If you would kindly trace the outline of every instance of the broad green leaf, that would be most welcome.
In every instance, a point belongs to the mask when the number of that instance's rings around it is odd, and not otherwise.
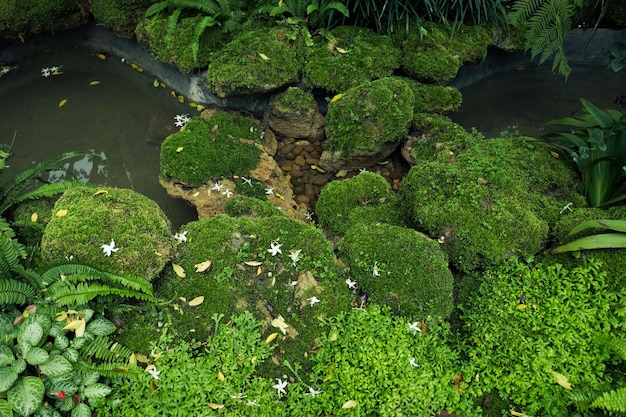
[[[62,353],[63,357],[67,359],[69,361],[73,363],[75,363],[79,360],[80,356],[79,351],[73,348],[69,348]]]
[[[100,374],[95,371],[91,371],[93,372],[85,372],[83,375],[83,379],[82,384],[87,386],[96,384],[100,378]]]
[[[13,362],[10,366],[16,373],[20,374],[26,370],[27,364],[25,360],[21,358],[19,358]]]
[[[0,393],[5,392],[14,384],[17,379],[19,375],[15,370],[8,366],[3,366],[5,367],[0,367]]]
[[[15,384],[7,393],[7,399],[13,410],[21,415],[26,416],[33,414],[41,404],[43,400],[45,390],[43,382],[39,377],[28,376],[20,379]]]
[[[6,334],[8,334],[14,331],[13,320],[3,315],[0,315],[0,336],[2,336]]]
[[[589,228],[601,228],[621,232],[626,232],[626,220],[590,220],[580,223],[569,232],[568,235],[572,235]]]
[[[73,368],[71,363],[67,359],[59,355],[55,355],[50,357],[47,361],[39,365],[40,372],[50,377],[59,377],[67,374],[72,372]]]
[[[63,334],[56,336],[54,342],[54,347],[57,349],[62,350],[66,349],[69,345],[70,342],[68,338]]]
[[[613,123],[613,119],[610,114],[602,110],[589,101],[581,97],[581,101],[585,109],[595,120],[602,128],[607,128],[611,127]]]
[[[112,390],[109,386],[101,383],[96,383],[96,384],[85,387],[84,391],[84,395],[88,398],[103,398],[107,396]]]
[[[594,235],[581,238],[555,248],[552,252],[555,253],[559,253],[589,249],[621,248],[626,248],[626,234],[616,233],[606,233],[602,234]]]
[[[83,403],[80,403],[76,405],[76,406],[72,411],[71,413],[71,417],[90,417],[92,416],[92,412],[89,406]]]
[[[8,346],[4,345],[0,345],[0,366],[3,366],[11,364],[15,359],[13,352]]]
[[[11,407],[7,401],[3,399],[0,399],[0,417],[13,417],[13,413]]]
[[[115,332],[117,328],[114,323],[104,318],[97,318],[89,322],[87,326],[86,331],[94,335],[99,336],[104,336],[109,335]]]
[[[33,347],[29,349],[28,354],[24,358],[29,365],[39,365],[45,362],[49,357],[48,352],[44,349],[37,347]]]
[[[33,321],[28,321],[22,325],[18,334],[18,343],[26,343],[31,346],[37,346],[42,339],[44,334],[44,330],[42,326],[37,322]]]

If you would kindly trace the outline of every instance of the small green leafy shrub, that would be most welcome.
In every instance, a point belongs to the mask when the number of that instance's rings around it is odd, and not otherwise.
[[[420,319],[430,316],[447,318],[452,310],[453,277],[449,269],[447,256],[438,243],[412,229],[380,223],[370,224],[359,223],[350,228],[338,244],[338,254],[349,269],[348,273],[359,289],[366,292],[369,301],[377,304],[389,306],[395,314]]]
[[[92,415],[93,407],[112,391],[102,378],[130,374],[129,368],[132,352],[107,338],[116,330],[116,326],[108,320],[94,315],[94,311],[88,309],[81,311],[70,310],[56,314],[36,312],[36,308],[33,304],[15,321],[5,313],[0,316],[0,413],[11,416],[13,412],[21,416],[66,416],[79,417]]]
[[[261,150],[249,142],[256,143],[259,139],[259,130],[258,126],[246,118],[239,116],[232,116],[225,112],[218,112],[209,120],[194,118],[188,122],[184,131],[178,132],[167,137],[161,146],[160,163],[160,176],[165,180],[178,181],[192,187],[198,187],[215,178],[239,176],[249,177],[249,173],[259,164]]]
[[[569,117],[548,121],[546,125],[570,125],[570,128],[545,134],[540,140],[558,148],[565,150],[576,164],[582,177],[578,187],[580,193],[586,197],[591,207],[607,207],[626,200],[626,112],[612,109],[600,109],[589,101],[581,98],[584,113],[576,117]]]
[[[470,363],[474,368],[473,375],[466,375],[466,380],[472,381],[472,389],[485,395],[494,392],[510,403],[508,407],[528,415],[539,415],[552,417],[573,415],[574,409],[568,390],[584,385],[591,389],[602,387],[605,382],[610,383],[610,378],[606,371],[609,354],[602,346],[592,342],[596,335],[623,334],[624,328],[615,315],[615,309],[624,307],[626,291],[613,292],[608,289],[604,272],[600,271],[600,264],[590,261],[588,266],[567,270],[560,265],[544,266],[528,266],[516,260],[512,260],[497,268],[491,269],[484,273],[480,287],[467,305],[462,307],[467,344],[467,353]]]

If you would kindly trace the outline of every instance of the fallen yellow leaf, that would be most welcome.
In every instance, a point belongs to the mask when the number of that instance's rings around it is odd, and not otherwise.
[[[67,215],[68,211],[69,210],[63,209],[59,210],[55,213],[56,218],[57,217],[62,217],[66,215]]]
[[[95,81],[91,81],[89,84],[90,86],[94,86],[100,84],[101,82],[96,80]]]
[[[205,297],[203,296],[198,296],[188,302],[188,305],[192,307],[197,306],[203,303]]]
[[[186,277],[186,275],[184,269],[180,265],[176,264],[172,264],[173,269],[176,274],[177,275],[182,278]]]
[[[222,372],[218,370],[217,377],[218,380],[222,382],[226,381],[225,380],[225,377]]]
[[[553,375],[556,379],[557,384],[558,384],[566,389],[571,390],[572,390],[572,386],[568,379],[565,375],[553,371]]]
[[[182,147],[178,147],[176,150],[177,153],[183,152],[181,151],[185,148],[181,146]]]
[[[284,320],[284,319],[280,314],[277,318],[272,320],[271,324],[272,326],[280,329],[283,334],[287,334],[287,330],[289,326]]]
[[[178,96],[177,97],[177,98],[180,103],[184,103],[185,99],[184,100],[184,96],[180,95]]]
[[[209,270],[212,264],[212,260],[208,260],[201,263],[194,265],[195,269],[196,268],[195,272],[205,272]]]
[[[332,103],[337,101],[343,97],[343,94],[341,93],[336,95],[331,99],[330,103],[331,102]]]
[[[99,53],[96,55],[99,59],[104,60],[108,57],[106,55],[102,53]]]
[[[94,193],[93,196],[97,196],[103,194],[108,194],[108,191],[104,189],[100,189]]]
[[[265,342],[268,344],[275,340],[278,335],[278,333],[276,332],[271,334],[266,338]]]
[[[222,404],[208,403],[208,406],[214,410],[224,408],[224,404]]]
[[[68,101],[68,99],[63,99],[59,102],[58,106],[59,108],[65,105]]]
[[[353,400],[348,400],[343,404],[341,408],[344,409],[349,409],[354,407],[357,405],[357,401]]]
[[[31,214],[31,222],[37,222],[38,218],[38,214],[35,212]]]
[[[262,53],[259,53],[259,55],[262,59],[267,61],[271,59],[266,55]]]
[[[263,264],[263,262],[257,261],[246,261],[243,263],[249,266],[259,266]]]

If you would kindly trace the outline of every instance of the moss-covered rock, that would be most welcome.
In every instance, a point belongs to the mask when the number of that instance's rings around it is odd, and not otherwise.
[[[18,35],[38,33],[49,31],[62,30],[76,27],[85,22],[86,18],[86,11],[81,9],[79,2],[72,0],[21,0],[19,1],[4,1],[0,2],[0,35]]]
[[[269,123],[273,131],[280,135],[290,138],[300,138],[315,141],[322,139],[324,136],[325,118],[321,114],[316,100],[312,93],[296,87],[289,87],[287,90],[273,97],[270,103],[270,114]]]
[[[288,28],[280,27],[254,29],[242,33],[222,48],[210,64],[208,74],[208,83],[212,93],[219,97],[228,97],[263,93],[276,90],[284,86],[298,82],[303,64],[302,41],[288,39]]]
[[[54,207],[54,214],[45,229],[41,245],[42,256],[49,262],[72,256],[75,261],[93,265],[103,270],[118,274],[127,274],[151,280],[160,272],[175,252],[175,242],[172,235],[170,222],[162,210],[155,202],[132,190],[111,188],[100,190],[89,187],[78,187],[67,190],[57,201]],[[107,256],[102,245],[111,245],[113,240],[116,250]]]
[[[414,113],[430,113],[447,114],[456,111],[462,103],[462,96],[460,91],[454,87],[449,86],[431,85],[422,84],[413,80],[410,85],[414,94]]]
[[[405,79],[397,77],[388,77],[370,82],[366,82],[345,92],[341,98],[329,103],[326,121],[326,132],[325,151],[338,154],[334,158],[349,160],[358,152],[362,152],[375,154],[384,145],[398,143],[408,131],[413,115],[414,94],[409,84]],[[323,168],[328,168],[320,161]]]
[[[401,51],[392,44],[391,39],[386,36],[379,36],[369,29],[350,26],[334,28],[330,34],[330,40],[324,39],[308,52],[303,72],[303,82],[310,88],[320,88],[332,92],[343,92],[364,82],[392,75],[394,71],[400,67]]]
[[[405,213],[413,226],[444,242],[441,247],[449,254],[451,261],[458,270],[467,271],[498,263],[514,254],[530,257],[540,251],[547,242],[549,227],[558,217],[563,206],[570,200],[583,205],[584,201],[575,190],[572,172],[559,160],[553,158],[545,148],[523,138],[512,139],[480,140],[453,158],[443,153],[436,161],[423,163],[412,167],[402,184],[399,195]]]
[[[607,272],[606,282],[614,290],[618,291],[626,287],[626,249],[620,248],[589,250],[554,254],[549,250],[555,247],[586,236],[608,232],[600,228],[586,230],[573,235],[568,234],[575,226],[585,221],[601,219],[626,220],[626,205],[614,206],[606,210],[597,208],[592,208],[572,205],[567,209],[563,209],[562,214],[552,228],[553,244],[551,248],[542,254],[539,260],[545,264],[552,264],[557,263],[571,269],[587,265],[588,260],[592,259],[602,262],[602,269]]]
[[[448,318],[453,309],[453,277],[448,267],[448,259],[438,243],[411,229],[382,223],[366,224],[360,223],[351,227],[338,244],[339,256],[350,269],[350,275],[358,287],[366,293],[370,302],[389,306],[395,314],[422,320],[429,316]]]
[[[28,200],[18,205],[13,212],[11,225],[14,230],[19,241],[30,246],[39,246],[46,226],[52,217],[54,205],[58,196],[50,197],[33,200]]]
[[[225,34],[218,26],[206,28],[200,38],[196,62],[193,57],[192,46],[196,28],[202,19],[201,15],[179,19],[174,30],[168,31],[169,24],[169,18],[156,15],[150,18],[141,19],[135,30],[135,34],[140,44],[159,60],[173,64],[183,72],[191,72],[198,68],[206,67],[223,44],[230,39],[230,34]]]
[[[174,299],[173,324],[170,330],[176,337],[189,340],[206,338],[214,321],[210,318],[217,313],[229,317],[237,311],[248,310],[265,322],[265,335],[278,332],[276,358],[302,362],[305,353],[315,345],[314,339],[319,336],[319,318],[333,315],[350,308],[351,295],[339,273],[332,248],[321,231],[313,226],[282,216],[259,218],[218,216],[190,223],[181,228],[181,232],[186,232],[187,241],[179,245],[180,256],[176,262],[187,273],[183,279],[170,269],[155,283],[155,291],[169,299]],[[127,317],[122,336],[123,341],[145,352],[149,350],[148,341],[143,339],[156,327],[157,316],[151,325],[138,318],[139,325],[134,325],[134,317]],[[204,295],[204,302],[196,307],[185,306],[178,297],[190,300]],[[204,272],[198,272],[198,265],[211,260],[211,267]],[[273,255],[271,247],[281,249]],[[320,301],[311,301],[314,296]]]
[[[478,62],[485,58],[488,46],[492,43],[492,35],[482,27],[459,27],[452,33],[452,26],[440,24],[428,24],[423,26],[426,33],[421,32],[410,35],[402,51],[402,68],[412,77],[422,81],[445,85],[456,76],[458,70],[463,64]]]
[[[192,118],[187,124],[185,129],[167,137],[161,145],[160,164],[160,175],[164,180],[184,183],[187,187],[197,187],[204,184],[213,179],[237,176],[249,176],[250,171],[258,165],[261,151],[254,143],[259,143],[260,133],[259,127],[255,123],[248,119],[221,111],[214,114],[210,119]]]
[[[224,203],[224,208],[225,214],[234,217],[238,217],[245,216],[257,219],[267,217],[284,215],[283,213],[274,205],[267,201],[252,197],[248,197],[243,195],[240,195],[228,200]]]
[[[400,211],[396,195],[392,192],[389,184],[381,175],[365,171],[351,178],[331,182],[322,189],[316,207],[319,224],[333,235],[343,235],[353,225],[357,223],[370,223],[383,222],[401,226]]]
[[[146,9],[154,2],[151,0],[91,0],[91,10],[95,20],[120,36],[127,38],[133,38],[135,29],[139,21],[144,16]]]

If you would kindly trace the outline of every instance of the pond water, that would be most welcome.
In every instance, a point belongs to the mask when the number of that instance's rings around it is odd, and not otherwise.
[[[463,102],[459,110],[449,117],[469,131],[474,127],[488,138],[499,136],[502,131],[513,131],[512,126],[516,126],[520,134],[535,137],[545,133],[543,123],[553,119],[565,117],[582,108],[580,97],[585,98],[601,108],[619,108],[615,103],[616,97],[626,95],[626,70],[616,73],[598,65],[572,64],[573,71],[567,80],[562,76],[551,72],[551,65],[529,65],[497,73],[471,85],[460,89],[463,96]]]
[[[10,169],[4,173],[4,180],[36,163],[48,160],[68,151],[94,151],[97,155],[70,161],[69,166],[75,170],[81,180],[100,185],[132,189],[156,201],[167,214],[175,228],[184,223],[197,219],[196,211],[181,200],[170,198],[158,182],[160,145],[167,135],[175,132],[174,117],[178,114],[194,113],[194,109],[172,97],[168,88],[153,87],[154,77],[145,72],[139,72],[117,57],[99,58],[96,52],[75,48],[45,50],[14,63],[15,67],[0,77],[0,143],[12,144],[14,156],[9,159]],[[44,76],[43,68],[60,67],[60,74]],[[48,181],[64,180],[61,172],[51,172]]]

